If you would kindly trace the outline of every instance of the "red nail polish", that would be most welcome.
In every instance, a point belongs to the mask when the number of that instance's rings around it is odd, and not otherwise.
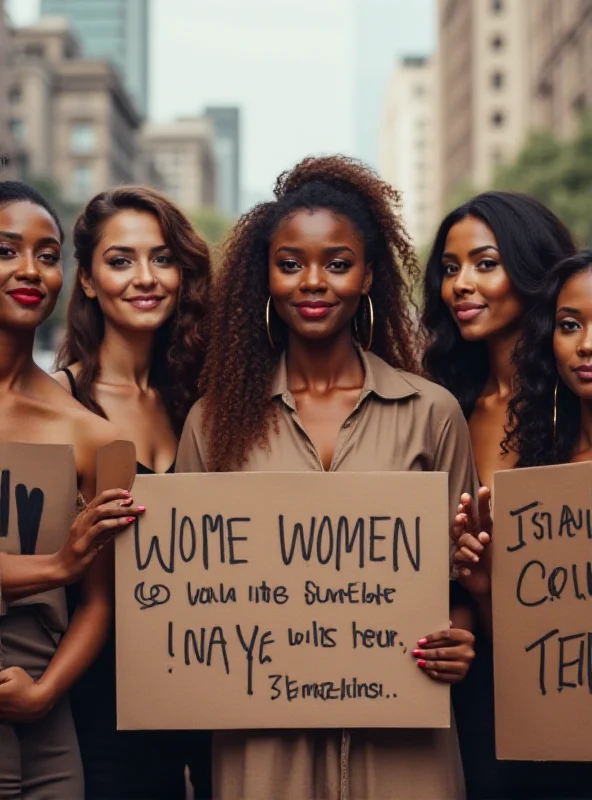
[[[138,506],[138,511],[142,512],[146,510],[146,507],[144,506]]]
[[[417,649],[416,649],[412,651],[412,655],[417,656],[423,656],[423,652],[421,650]]]
[[[134,522],[136,518],[132,516],[131,516],[127,518],[127,522],[130,523]]]
[[[417,663],[420,668],[425,668],[426,666],[426,661],[424,660],[418,660]]]
[[[422,646],[426,645],[428,641],[427,638],[423,638],[418,641],[418,645],[421,646]]]

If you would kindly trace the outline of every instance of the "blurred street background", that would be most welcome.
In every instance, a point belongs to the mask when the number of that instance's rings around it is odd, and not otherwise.
[[[479,190],[491,187],[526,191],[550,206],[572,229],[581,245],[592,245],[592,31],[592,0],[0,0],[0,175],[32,182],[53,200],[68,230],[80,206],[97,192],[120,183],[143,182],[162,189],[180,204],[212,246],[219,244],[242,211],[270,196],[275,177],[307,154],[339,152],[362,158],[402,192],[406,221],[423,258],[443,212]],[[39,336],[38,363],[49,369],[63,324],[67,286],[60,307]],[[67,248],[67,281],[73,280],[73,263]]]

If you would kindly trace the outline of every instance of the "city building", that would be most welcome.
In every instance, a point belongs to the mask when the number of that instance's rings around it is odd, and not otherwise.
[[[75,34],[81,43],[83,55],[91,59],[109,60],[118,70],[125,86],[132,97],[140,114],[146,118],[148,111],[148,88],[149,0],[41,0],[41,15],[60,15],[68,19]]]
[[[52,179],[60,186],[65,198],[75,202],[82,202],[106,187],[135,181],[136,148],[136,133],[139,126],[139,116],[116,71],[107,61],[97,61],[81,57],[81,48],[66,19],[47,17],[34,26],[14,30],[12,35],[13,65],[9,90],[12,131],[19,145],[26,154],[25,175]]]
[[[12,135],[12,122],[9,110],[9,99],[11,60],[10,35],[7,16],[4,6],[4,0],[0,0],[0,180],[16,179],[18,177],[16,144]]]
[[[529,23],[531,43],[529,89],[531,97],[532,125],[536,128],[550,130],[560,136],[572,136],[576,131],[580,114],[585,109],[592,109],[592,0],[529,0]]]
[[[142,155],[145,165],[160,175],[162,188],[175,202],[188,211],[202,207],[216,205],[216,165],[214,149],[214,131],[211,119],[203,117],[183,118],[170,123],[146,123],[142,130],[141,139]]]
[[[230,218],[236,218],[241,211],[240,152],[240,110],[236,107],[207,107],[204,114],[212,121],[214,136],[214,151],[216,163],[216,195],[218,208]]]
[[[480,187],[488,185],[497,167],[517,154],[530,127],[528,4],[532,0],[439,0],[438,11],[439,105],[441,148],[441,201],[445,207],[458,186],[469,183]]]
[[[403,215],[416,246],[424,246],[433,236],[439,213],[439,200],[438,183],[439,179],[437,93],[437,77],[435,61],[424,57],[407,57],[400,62],[392,73],[387,91],[381,129],[380,156],[380,170],[382,177],[402,193],[403,205]]]

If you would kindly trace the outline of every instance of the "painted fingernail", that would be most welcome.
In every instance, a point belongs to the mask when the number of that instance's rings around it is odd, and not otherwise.
[[[419,640],[418,641],[417,643],[420,647],[423,646],[428,642],[427,638],[423,638]]]
[[[425,668],[426,666],[426,661],[424,660],[419,660],[418,659],[417,664],[420,668]]]
[[[146,507],[144,506],[138,506],[138,511],[142,512],[146,510]]]
[[[423,656],[423,651],[418,649],[412,651],[412,655],[417,657],[418,656]]]
[[[131,516],[127,518],[127,522],[129,523],[134,522],[136,518],[132,516]]]

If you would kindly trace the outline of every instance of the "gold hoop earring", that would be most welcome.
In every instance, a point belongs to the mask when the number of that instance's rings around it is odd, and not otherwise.
[[[554,391],[553,419],[553,445],[555,445],[556,441],[557,417],[557,400],[559,379],[558,377],[557,379]]]
[[[364,351],[369,351],[373,342],[374,326],[374,316],[373,303],[369,294],[364,296],[366,297],[368,304],[369,326],[369,336],[366,345],[362,345],[362,341],[360,335],[357,322],[357,314],[354,318],[354,331],[357,339]]]
[[[271,335],[271,327],[270,323],[271,311],[271,294],[267,300],[265,316],[266,323],[266,327],[267,337],[271,348],[274,353],[276,349]]]

